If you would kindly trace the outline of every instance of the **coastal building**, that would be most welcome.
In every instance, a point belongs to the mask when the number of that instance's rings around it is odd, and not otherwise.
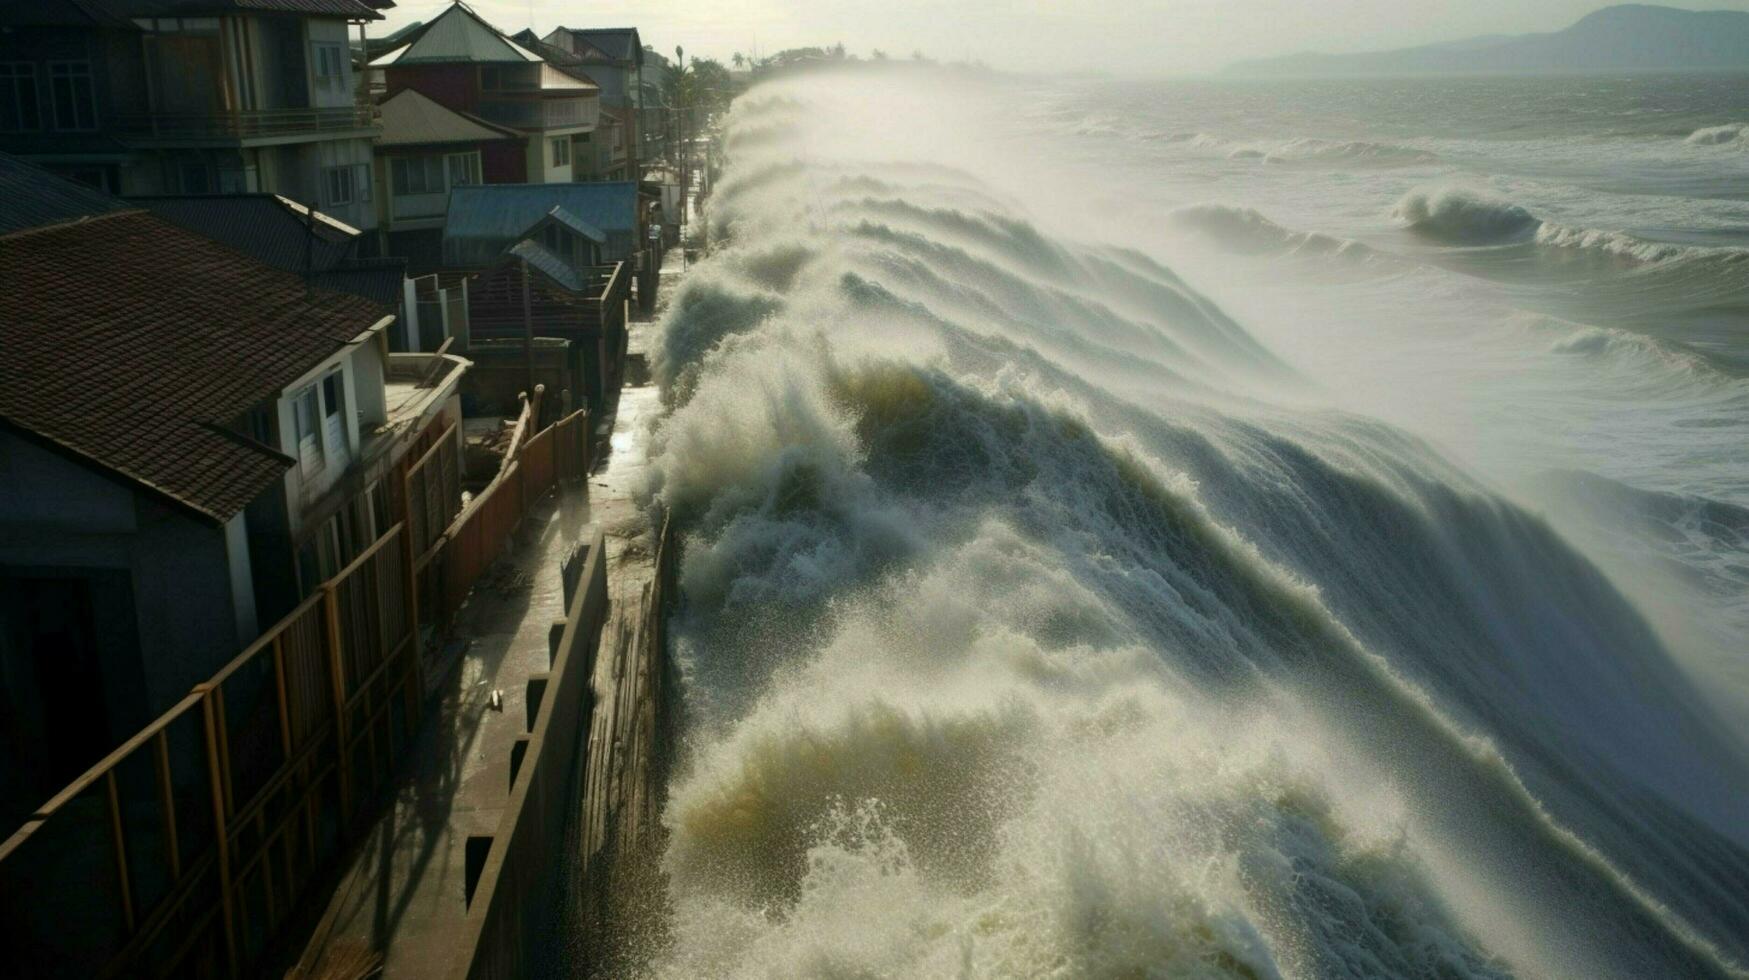
[[[395,472],[459,416],[458,384],[468,364],[460,358],[388,353],[385,334],[395,319],[391,309],[355,293],[330,290],[143,210],[0,154],[0,278],[7,286],[8,315],[0,318],[0,347],[8,357],[0,382],[0,697],[9,721],[0,732],[0,796],[9,816],[41,801],[203,680],[396,521]]]
[[[416,271],[428,271],[440,264],[442,231],[448,213],[449,192],[456,187],[485,183],[522,183],[527,173],[528,137],[518,131],[442,105],[415,88],[405,88],[380,103],[381,135],[376,145],[379,222],[386,235],[388,253],[406,257]]]
[[[669,72],[672,64],[666,57],[649,45],[644,45],[638,74],[640,159],[645,167],[656,161],[671,159],[675,140],[673,114],[668,108],[667,89]]]
[[[434,19],[405,35],[405,43],[370,61],[371,70],[382,72],[384,95],[391,100],[404,91],[413,89],[440,106],[519,133],[524,143],[520,175],[511,175],[509,155],[493,155],[497,163],[489,168],[483,155],[481,180],[517,179],[530,183],[570,182],[574,179],[573,160],[576,143],[597,130],[600,88],[588,76],[550,64],[539,55],[509,38],[458,2]]]
[[[535,235],[541,227],[569,230],[544,232],[553,238],[554,251],[577,246],[580,238],[595,245],[592,265],[634,261],[642,248],[650,205],[640,193],[638,184],[630,181],[572,183],[564,185],[513,184],[461,186],[451,191],[448,223],[443,237],[444,266],[454,269],[480,269],[495,262],[521,241]]]
[[[637,180],[642,175],[640,121],[643,104],[641,73],[644,51],[636,28],[578,29],[560,27],[550,32],[542,40],[547,44],[569,53],[576,59],[572,66],[584,71],[599,87],[603,131],[593,139],[593,173],[605,180]]]
[[[133,199],[135,203],[188,230],[231,247],[267,265],[304,277],[313,286],[357,295],[393,310],[397,319],[388,332],[391,351],[435,350],[444,340],[442,321],[421,324],[405,257],[364,255],[370,238],[360,230],[282,196],[270,194],[149,197]]]
[[[0,148],[71,178],[122,196],[267,192],[312,204],[350,226],[371,231],[376,219],[369,181],[374,120],[349,56],[349,29],[378,19],[390,0],[14,0],[0,4]]]

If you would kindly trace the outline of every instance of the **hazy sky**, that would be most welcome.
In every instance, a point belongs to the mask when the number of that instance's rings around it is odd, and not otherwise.
[[[1234,59],[1307,50],[1349,51],[1409,45],[1486,34],[1556,30],[1609,3],[1604,0],[1078,0],[686,0],[472,0],[474,9],[501,29],[512,33],[531,24],[543,33],[554,26],[638,27],[644,40],[668,54],[680,43],[693,53],[727,59],[732,54],[838,42],[863,55],[875,47],[899,56],[920,49],[939,59],[974,58],[1010,70],[1103,70],[1125,73],[1175,73],[1216,68]],[[375,34],[436,15],[449,5],[447,0],[401,0]],[[1669,4],[1696,9],[1749,9],[1749,0]]]

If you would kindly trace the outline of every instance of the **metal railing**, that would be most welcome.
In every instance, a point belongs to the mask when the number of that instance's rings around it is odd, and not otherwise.
[[[367,129],[375,126],[375,109],[367,105],[334,107],[244,110],[214,110],[209,112],[181,113],[157,112],[118,115],[113,121],[114,130],[124,138],[189,139],[244,139],[299,135],[306,133]]]
[[[253,965],[324,866],[342,851],[366,799],[376,793],[418,723],[421,689],[413,626],[417,622],[405,525],[399,524],[207,681],[55,796],[0,846],[0,893],[11,897],[0,910],[0,940],[7,950],[7,972],[30,976],[235,976]]]

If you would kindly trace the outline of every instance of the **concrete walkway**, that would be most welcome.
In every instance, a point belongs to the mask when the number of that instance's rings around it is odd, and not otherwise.
[[[646,509],[638,499],[646,485],[648,423],[660,410],[656,389],[644,383],[621,390],[611,424],[606,457],[591,473],[586,490],[559,490],[534,507],[519,528],[511,551],[482,578],[458,614],[450,645],[466,644],[453,668],[431,683],[438,688],[437,710],[427,715],[409,759],[380,818],[357,847],[302,958],[305,968],[365,951],[379,952],[385,978],[441,978],[452,966],[453,936],[466,913],[466,844],[470,835],[495,833],[510,796],[509,760],[513,741],[527,730],[526,678],[549,668],[549,629],[565,616],[560,564],[589,542],[594,523],[606,530],[611,606],[620,617],[634,615],[649,587],[654,543]],[[603,656],[594,685],[597,698],[616,702],[624,653]],[[635,360],[644,358],[655,326],[650,321],[632,322],[628,344]],[[660,300],[665,307],[679,281],[678,267],[665,263]],[[627,379],[641,381],[648,374],[637,365]],[[500,694],[501,708],[492,707],[494,691]]]
[[[494,834],[509,798],[511,745],[527,728],[526,678],[549,668],[549,625],[565,615],[560,563],[589,542],[590,510],[583,492],[560,490],[533,507],[517,531],[512,551],[482,577],[458,614],[452,638],[467,645],[453,669],[436,682],[440,690],[436,711],[428,715],[382,815],[358,846],[306,954],[364,949],[382,953],[385,977],[442,977],[455,948],[451,938],[465,914],[466,841],[471,834]],[[492,707],[494,690],[501,693],[501,708]]]

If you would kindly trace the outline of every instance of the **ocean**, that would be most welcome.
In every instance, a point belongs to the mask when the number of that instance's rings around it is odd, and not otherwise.
[[[707,206],[712,243],[663,318],[653,366],[668,413],[653,430],[652,496],[671,509],[685,541],[674,651],[682,669],[684,732],[666,807],[668,903],[635,960],[653,975],[684,977],[1718,977],[1749,969],[1749,78],[1724,76],[1246,82],[1020,77],[916,67],[766,82],[737,100],[726,126],[726,166]]]

